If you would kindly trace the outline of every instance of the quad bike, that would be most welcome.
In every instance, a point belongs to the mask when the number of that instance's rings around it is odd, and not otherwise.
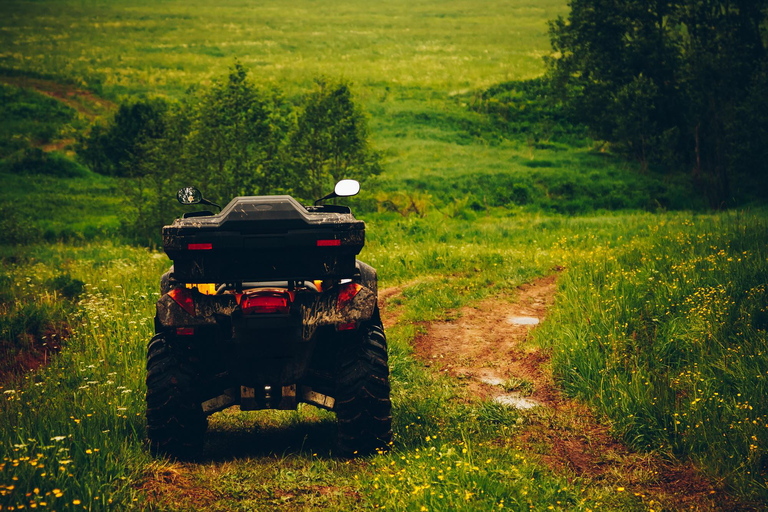
[[[341,180],[334,192],[315,202],[315,206],[303,206],[290,196],[256,196],[235,198],[217,214],[207,211],[190,212],[163,229],[163,246],[174,265],[162,277],[153,338],[149,342],[147,356],[147,430],[151,451],[189,459],[201,454],[209,415],[236,404],[241,410],[294,409],[302,402],[335,412],[338,425],[337,454],[353,456],[386,447],[391,440],[391,407],[386,341],[377,303],[377,277],[375,269],[355,259],[364,245],[365,223],[354,218],[348,207],[317,204],[329,198],[356,195],[360,187],[355,180]],[[195,187],[179,190],[178,199],[184,205],[201,204],[219,206],[203,198]]]

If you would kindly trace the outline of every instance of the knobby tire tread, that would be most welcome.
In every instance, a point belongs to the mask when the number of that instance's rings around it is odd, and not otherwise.
[[[195,385],[197,377],[193,357],[186,351],[172,346],[162,334],[156,334],[149,343],[147,354],[147,392],[146,396],[147,408],[147,433],[152,454],[166,454],[179,459],[193,459],[201,454],[207,423],[207,419],[196,396]]]
[[[376,313],[372,319],[360,326],[357,339],[341,353],[337,376],[336,413],[338,425],[338,435],[337,448],[342,455],[351,457],[369,454],[378,449],[385,449],[392,441],[392,425],[388,361],[385,334],[379,317]]]

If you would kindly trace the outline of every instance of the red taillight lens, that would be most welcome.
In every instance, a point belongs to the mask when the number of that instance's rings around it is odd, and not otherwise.
[[[337,331],[345,331],[352,330],[356,329],[357,325],[355,322],[351,322],[353,323],[339,324],[335,327]]]
[[[332,240],[330,239],[326,240],[317,240],[317,246],[320,247],[331,247],[340,246],[341,244],[341,240],[335,239]]]
[[[183,288],[173,288],[168,294],[178,305],[188,313],[193,316],[195,315],[195,311],[194,302],[191,289]]]
[[[363,287],[358,283],[348,283],[341,286],[338,299],[337,306],[339,310],[344,308],[348,304],[352,301],[352,300],[359,292]]]
[[[210,243],[189,243],[187,249],[190,250],[212,250],[212,244]]]
[[[244,314],[289,314],[292,299],[291,294],[286,291],[259,291],[252,294],[243,296],[240,304]]]
[[[176,328],[176,334],[180,336],[193,336],[195,333],[195,329],[191,327],[180,327]]]

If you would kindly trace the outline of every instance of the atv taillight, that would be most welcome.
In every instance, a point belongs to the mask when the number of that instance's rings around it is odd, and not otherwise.
[[[353,282],[345,284],[340,287],[339,295],[337,305],[337,309],[341,310],[348,304],[352,301],[352,300],[359,292],[363,287],[358,283]]]
[[[320,247],[336,247],[341,246],[341,240],[337,239],[325,239],[321,240],[317,240],[317,246]]]
[[[244,295],[241,300],[240,304],[244,314],[289,314],[292,298],[291,293],[285,290],[260,290],[253,293]]]
[[[186,288],[173,288],[168,294],[178,305],[188,313],[193,316],[195,315],[194,299],[193,299],[191,290]]]
[[[212,250],[212,243],[189,243],[187,247],[188,250]]]

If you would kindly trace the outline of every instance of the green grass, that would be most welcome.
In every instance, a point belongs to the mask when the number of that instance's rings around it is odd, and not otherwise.
[[[0,189],[0,242],[5,244],[28,243],[43,240],[51,241],[66,240],[79,241],[118,235],[120,224],[128,218],[126,203],[120,193],[122,182],[97,175],[75,164],[69,160],[65,160],[68,165],[75,166],[79,174],[70,178],[41,174],[33,175],[11,174],[5,171],[6,162],[0,163],[0,180],[3,185]],[[65,157],[53,156],[61,159]]]
[[[0,67],[12,72],[57,76],[94,89],[113,99],[162,94],[179,98],[188,87],[206,83],[225,74],[236,58],[250,70],[258,83],[276,84],[291,98],[309,89],[314,79],[324,74],[353,81],[356,98],[369,113],[373,144],[385,154],[386,174],[372,185],[378,191],[410,190],[430,194],[438,206],[470,194],[478,205],[503,206],[523,203],[551,211],[573,213],[602,209],[643,209],[700,207],[680,185],[660,176],[639,176],[637,167],[591,150],[588,141],[577,138],[571,145],[527,142],[525,135],[510,133],[491,116],[472,110],[482,91],[497,84],[537,77],[545,70],[541,59],[549,50],[545,24],[567,9],[564,0],[491,2],[481,7],[465,0],[446,2],[390,2],[374,6],[358,0],[318,4],[305,1],[260,3],[258,8],[228,0],[211,5],[205,2],[7,2],[1,8],[7,12],[0,22],[0,40],[7,51],[0,56]],[[513,186],[521,187],[524,200],[506,193]]]
[[[255,7],[230,0],[210,3],[116,1],[9,2],[0,7],[7,14],[0,21],[0,40],[6,50],[0,57],[0,66],[18,83],[26,75],[54,77],[95,90],[114,100],[159,95],[181,98],[188,88],[206,84],[226,74],[236,58],[250,70],[257,83],[277,85],[291,99],[308,90],[317,77],[324,75],[352,80],[355,97],[369,114],[373,145],[383,153],[386,172],[366,188],[391,195],[406,190],[420,195],[431,208],[478,211],[498,206],[574,214],[603,209],[659,210],[702,207],[685,179],[639,174],[639,167],[602,152],[578,130],[554,136],[552,128],[525,132],[536,119],[560,119],[548,110],[540,116],[529,112],[541,108],[540,102],[525,100],[534,92],[516,93],[515,81],[533,78],[545,71],[541,57],[549,52],[547,21],[566,11],[565,0],[490,2],[481,7],[465,0],[446,2],[390,2],[375,6],[356,0],[341,2],[267,2]],[[514,107],[504,110],[502,123],[497,110],[509,100]],[[362,206],[376,209],[372,201]],[[27,85],[41,88],[39,81]]]
[[[45,368],[18,381],[5,384],[0,408],[3,420],[0,503],[5,507],[44,502],[53,508],[63,509],[78,499],[96,508],[109,509],[106,505],[109,499],[130,503],[135,491],[128,484],[140,461],[150,462],[143,450],[143,384],[144,334],[152,323],[148,313],[157,296],[140,284],[150,282],[163,267],[162,260],[154,259],[144,250],[102,245],[98,247],[47,246],[14,254],[17,263],[9,265],[19,281],[26,281],[39,292],[39,285],[63,271],[85,282],[85,291],[76,311],[67,318],[72,331],[65,350]],[[65,497],[56,498],[59,489]]]
[[[297,413],[220,414],[212,419],[211,461],[188,468],[186,475],[218,490],[211,509],[276,506],[290,494],[293,503],[343,509],[355,503],[396,509],[477,510],[505,504],[513,508],[533,508],[593,509],[601,503],[611,509],[641,508],[642,499],[584,477],[570,481],[547,470],[515,444],[514,433],[527,421],[525,414],[473,399],[447,377],[437,376],[414,359],[410,347],[420,322],[444,318],[450,311],[490,295],[507,292],[560,264],[567,268],[555,311],[536,337],[550,342],[560,376],[572,393],[593,394],[620,431],[645,448],[693,457],[752,499],[763,496],[757,475],[765,428],[750,421],[766,417],[760,402],[765,344],[764,331],[746,330],[744,322],[699,323],[711,316],[713,296],[697,292],[735,276],[716,298],[725,311],[748,312],[759,321],[766,295],[749,283],[765,282],[764,213],[708,216],[628,214],[572,218],[542,215],[483,217],[470,221],[433,216],[401,219],[388,214],[368,217],[369,240],[362,257],[378,267],[382,287],[410,282],[398,304],[404,310],[399,325],[389,331],[395,442],[391,452],[350,464],[328,457],[333,437],[332,416],[307,406]],[[60,271],[86,282],[84,294],[69,322],[74,331],[66,349],[52,365],[3,390],[0,477],[0,502],[6,505],[44,501],[61,504],[76,501],[98,510],[111,499],[113,509],[141,505],[144,474],[163,471],[163,462],[152,463],[144,447],[143,350],[152,330],[151,320],[159,276],[168,263],[163,255],[101,243],[86,246],[50,245],[15,253],[15,271],[43,284]],[[674,315],[680,347],[661,337],[652,342],[644,336],[653,319],[663,318],[670,292],[683,308]],[[719,445],[732,449],[734,466],[716,461]],[[194,504],[160,500],[161,510],[181,510]],[[674,412],[688,415],[674,436],[670,430]],[[673,286],[684,273],[695,284],[674,292]],[[708,304],[704,318],[691,314]],[[725,445],[710,442],[726,432]],[[708,332],[717,333],[711,341],[698,337]],[[611,341],[585,343],[600,336]],[[318,497],[318,487],[333,490]]]
[[[0,277],[0,285],[3,289],[0,293],[0,376],[3,380],[10,379],[27,368],[21,361],[28,356],[44,358],[50,358],[66,335],[68,318],[76,309],[74,301],[80,292],[81,282],[74,280],[67,274],[59,274],[43,280],[31,278],[29,268],[15,266],[11,268],[5,268]]]

